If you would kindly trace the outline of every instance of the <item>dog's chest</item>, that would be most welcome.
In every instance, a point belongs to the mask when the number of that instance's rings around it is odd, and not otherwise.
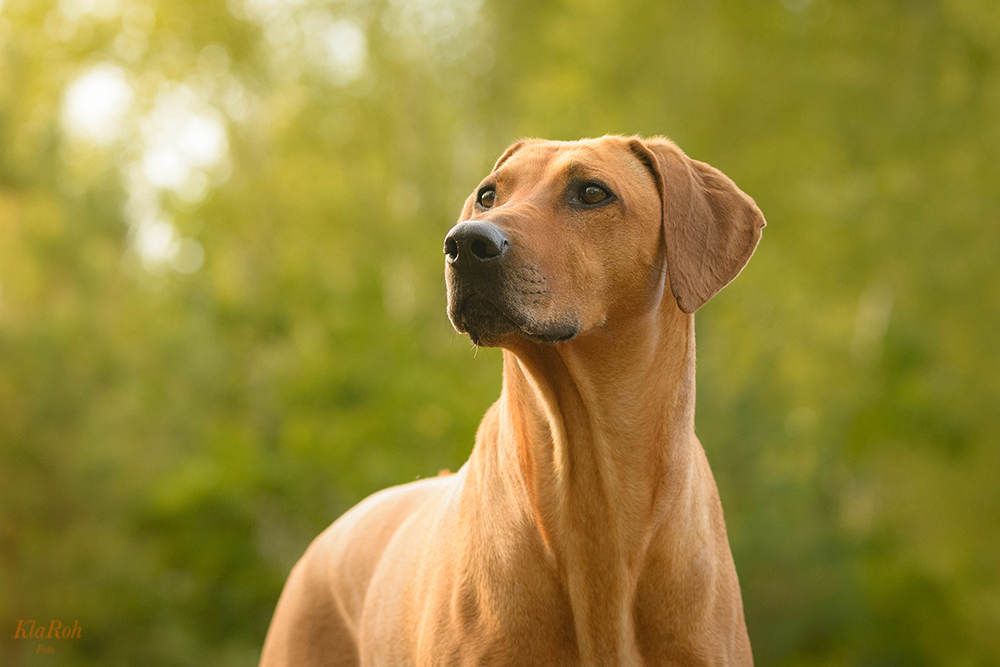
[[[372,593],[377,598],[395,597],[399,605],[380,605],[382,612],[377,623],[367,623],[361,636],[363,664],[464,665],[580,665],[570,599],[534,541],[515,534],[494,535],[487,541],[470,540],[461,548],[441,546],[435,553],[433,568],[413,557],[410,567],[395,568],[395,576],[375,578]],[[406,559],[404,553],[386,555]],[[412,641],[400,642],[400,637],[409,637]]]

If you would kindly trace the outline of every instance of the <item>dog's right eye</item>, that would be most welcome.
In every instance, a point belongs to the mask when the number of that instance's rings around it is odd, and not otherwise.
[[[494,188],[487,188],[480,191],[477,200],[478,204],[484,208],[490,208],[495,204],[496,192]]]

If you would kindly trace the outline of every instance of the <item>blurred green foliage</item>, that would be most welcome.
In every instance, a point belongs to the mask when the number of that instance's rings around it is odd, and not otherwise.
[[[379,488],[462,465],[479,419],[499,391],[500,353],[472,348],[445,319],[441,242],[464,200],[506,145],[521,135],[571,139],[611,132],[671,135],[690,155],[720,168],[756,199],[770,222],[758,252],[739,279],[699,312],[698,428],[719,482],[758,665],[1000,665],[1000,273],[1000,14],[990,0],[563,2],[427,0],[0,0],[0,661],[4,665],[254,665],[283,579],[310,540],[350,505]],[[58,653],[36,656],[36,641],[11,640],[18,619],[81,621],[83,639],[48,642]]]

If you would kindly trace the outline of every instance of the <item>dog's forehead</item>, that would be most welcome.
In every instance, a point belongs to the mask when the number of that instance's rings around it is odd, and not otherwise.
[[[658,207],[660,197],[657,184],[648,168],[635,153],[628,138],[613,135],[603,138],[572,141],[529,140],[509,153],[488,179],[501,189],[510,192],[560,191],[563,186],[573,180],[593,180],[608,186],[627,207],[643,214],[651,214],[644,203]]]
[[[612,178],[618,175],[628,177],[634,176],[643,170],[642,165],[630,150],[626,142],[616,136],[603,138],[568,141],[531,140],[517,150],[499,166],[496,172],[498,176],[509,177],[515,176],[546,180],[563,176],[588,175]]]

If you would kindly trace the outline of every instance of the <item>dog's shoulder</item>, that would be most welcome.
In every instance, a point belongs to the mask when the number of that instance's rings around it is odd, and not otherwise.
[[[285,585],[265,645],[262,665],[279,664],[315,665],[324,664],[330,655],[354,655],[357,630],[369,583],[387,545],[400,526],[417,510],[446,491],[454,481],[454,476],[430,478],[382,490],[370,496],[344,514],[314,540],[294,567]]]
[[[324,581],[314,583],[329,586],[347,617],[353,619],[359,618],[369,583],[387,545],[402,524],[428,502],[444,493],[453,482],[453,477],[433,477],[385,489],[370,496],[341,516],[314,541],[300,561],[300,565],[314,576],[321,576]]]

